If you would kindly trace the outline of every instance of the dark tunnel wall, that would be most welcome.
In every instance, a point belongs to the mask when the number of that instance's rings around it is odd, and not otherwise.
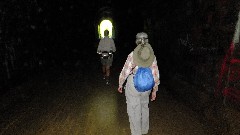
[[[180,1],[170,0],[131,0],[126,3],[122,1],[114,0],[76,1],[64,0],[60,1],[56,0],[10,0],[1,0],[0,6],[0,93],[3,93],[12,87],[27,81],[31,78],[51,69],[57,69],[71,71],[76,69],[80,70],[88,66],[89,61],[97,61],[96,48],[99,40],[96,35],[96,26],[99,20],[101,13],[100,9],[108,6],[111,10],[111,15],[116,27],[116,36],[115,40],[117,49],[115,60],[119,67],[122,67],[128,54],[135,48],[135,37],[136,33],[143,31],[147,32],[149,36],[149,41],[153,48],[158,61],[161,77],[161,87],[164,86],[169,94],[180,102],[183,102],[205,119],[215,125],[218,129],[225,130],[226,121],[222,106],[223,101],[222,97],[215,99],[214,94],[223,60],[230,46],[231,39],[232,40],[237,19],[237,14],[240,8],[240,1],[232,0],[184,0]]]
[[[116,25],[118,27],[119,35],[115,42],[122,42],[118,44],[130,41],[134,44],[135,33],[141,29],[142,25],[141,13],[137,14],[140,19],[133,19],[136,18],[134,11],[130,17],[123,6],[118,6],[109,0],[103,1],[65,1],[23,1],[15,0],[9,1],[5,0],[0,2],[1,10],[0,9],[1,19],[1,66],[0,79],[1,87],[13,86],[13,84],[19,82],[19,80],[24,80],[30,75],[34,75],[40,70],[50,67],[58,67],[65,66],[68,64],[74,65],[79,57],[85,56],[95,52],[98,40],[95,33],[96,31],[95,27],[98,17],[99,9],[106,6],[114,8],[114,12],[113,19],[115,19]],[[85,51],[81,51],[84,45]],[[131,10],[130,4],[128,5],[130,9]]]
[[[45,68],[72,65],[76,64],[79,57],[83,57],[95,53],[96,47],[98,40],[96,37],[96,23],[99,17],[99,10],[103,7],[111,7],[113,20],[115,21],[117,35],[115,40],[119,51],[117,53],[122,52],[117,56],[125,57],[135,46],[135,36],[137,32],[144,31],[149,34],[149,39],[155,51],[161,71],[161,76],[162,80],[170,80],[177,78],[200,87],[205,91],[213,93],[216,83],[221,62],[228,48],[232,38],[239,8],[236,1],[232,0],[227,1],[225,0],[196,0],[170,1],[156,0],[142,1],[133,0],[126,3],[117,0],[93,1],[69,1],[65,0],[61,1],[14,0],[10,1],[5,0],[0,2],[1,25],[0,26],[1,37],[0,56],[1,61],[0,70],[0,81],[1,87],[9,85],[16,80],[25,80],[29,75]],[[83,47],[88,50],[82,52]],[[86,62],[84,58],[80,60]]]
[[[237,19],[238,9],[236,1],[213,0],[211,1],[196,1],[186,0],[179,2],[171,2],[151,1],[143,3],[146,8],[136,7],[136,9],[140,9],[143,11],[141,16],[143,19],[143,30],[149,33],[150,37],[150,41],[155,49],[155,53],[159,56],[159,65],[163,68],[161,70],[163,77],[170,78],[181,75],[182,79],[194,84],[201,86],[209,86],[211,93],[216,85],[215,84],[222,59],[230,45]],[[139,13],[139,10],[135,11]]]
[[[121,41],[126,41],[122,44],[130,51],[134,47],[134,43],[135,34],[140,31],[144,31],[148,33],[150,42],[158,59],[158,64],[160,68],[161,80],[161,85],[167,85],[169,92],[187,104],[193,109],[199,112],[206,112],[218,103],[222,103],[222,99],[218,100],[214,95],[216,91],[220,72],[224,58],[230,46],[233,36],[239,10],[239,2],[234,0],[227,1],[225,0],[214,0],[210,1],[206,0],[200,0],[196,1],[192,0],[187,0],[175,2],[169,1],[152,1],[145,2],[143,1],[138,2],[134,1],[130,2],[128,6],[120,6],[121,1],[115,9],[121,11],[120,9],[124,7],[126,10],[117,13],[118,18],[118,22],[120,22],[127,18],[126,23],[121,23],[122,27],[120,28],[119,37]],[[225,86],[226,80],[221,83]],[[214,111],[219,111],[216,107]],[[128,33],[127,38],[125,33]]]
[[[11,86],[20,80],[25,80],[29,75],[36,74],[38,70],[40,70],[46,67],[59,66],[66,65],[67,62],[70,63],[76,62],[77,57],[83,56],[87,53],[92,50],[94,46],[91,44],[95,39],[93,23],[98,9],[100,5],[99,3],[91,2],[69,1],[39,1],[35,0],[33,1],[29,0],[25,1],[19,0],[15,0],[9,1],[5,0],[0,2],[1,26],[0,24],[1,36],[0,56],[1,61],[0,70],[0,87]],[[84,45],[88,50],[80,52]]]

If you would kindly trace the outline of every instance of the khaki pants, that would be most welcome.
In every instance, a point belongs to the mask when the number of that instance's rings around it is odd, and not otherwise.
[[[150,90],[145,92],[138,92],[135,88],[133,82],[133,75],[130,75],[127,80],[126,86],[125,88],[125,92],[127,107],[127,111],[129,118],[131,133],[133,135],[138,135],[147,134],[149,129],[149,110],[148,106],[149,102],[149,96],[151,91]]]

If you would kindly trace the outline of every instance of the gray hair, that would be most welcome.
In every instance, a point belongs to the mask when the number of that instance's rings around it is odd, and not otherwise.
[[[135,41],[137,45],[141,45],[139,44],[144,45],[146,43],[148,43],[148,35],[144,32],[139,32],[141,33],[137,33],[136,37],[136,41]]]

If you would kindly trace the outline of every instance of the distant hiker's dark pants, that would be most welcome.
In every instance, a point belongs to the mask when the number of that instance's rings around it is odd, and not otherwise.
[[[113,55],[112,57],[110,57],[107,59],[105,59],[101,58],[101,61],[102,65],[111,66],[112,66],[113,59]]]
[[[133,135],[138,135],[147,134],[149,129],[149,110],[148,106],[149,102],[149,96],[151,91],[150,90],[145,92],[138,92],[135,88],[133,82],[133,75],[130,75],[127,80],[126,86],[125,88],[125,92],[127,107],[127,111],[129,118],[131,133]]]

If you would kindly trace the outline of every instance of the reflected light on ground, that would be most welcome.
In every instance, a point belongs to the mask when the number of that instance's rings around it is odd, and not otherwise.
[[[116,128],[118,124],[117,123],[117,102],[115,96],[116,95],[109,95],[105,93],[98,93],[92,100],[88,102],[89,106],[88,107],[88,111],[87,113],[85,133],[88,134],[96,134],[100,132],[101,132],[108,131],[108,132],[113,134],[115,133],[117,129]]]

